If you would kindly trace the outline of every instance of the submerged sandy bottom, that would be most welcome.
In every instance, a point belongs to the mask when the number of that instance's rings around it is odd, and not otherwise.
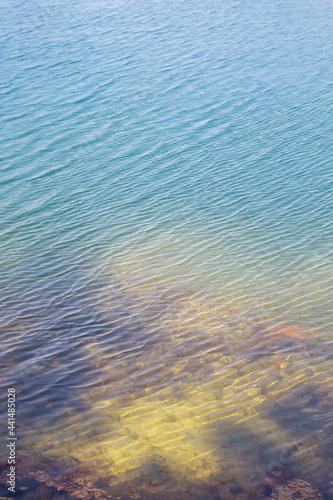
[[[103,315],[109,327],[94,336],[82,336],[80,343],[71,349],[83,370],[69,378],[73,384],[65,390],[63,400],[52,401],[52,388],[47,389],[44,415],[40,413],[21,423],[21,457],[39,461],[38,468],[54,477],[64,475],[75,479],[76,474],[89,472],[92,476],[86,497],[76,488],[78,498],[103,498],[104,494],[116,494],[121,498],[221,498],[263,498],[262,479],[270,468],[283,463],[298,478],[307,480],[331,498],[333,493],[330,481],[332,453],[332,363],[321,332],[310,331],[303,325],[288,324],[283,318],[264,317],[229,298],[203,294],[198,289],[149,283],[143,286],[134,282],[122,289],[118,284],[100,287],[96,301],[98,313]],[[70,374],[72,367],[63,363],[60,354],[52,365],[51,369]],[[91,493],[92,484],[99,486],[99,493]],[[43,367],[34,366],[35,373],[43,374]]]

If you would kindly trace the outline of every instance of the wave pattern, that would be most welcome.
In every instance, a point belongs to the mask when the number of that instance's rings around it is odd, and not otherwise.
[[[129,499],[129,491],[138,498],[208,498],[204,485],[215,488],[223,498],[260,498],[260,482],[269,468],[286,462],[293,475],[309,481],[330,500],[332,494],[332,353],[332,121],[332,7],[326,0],[289,2],[187,1],[134,2],[130,0],[27,3],[15,0],[4,2],[1,29],[0,129],[1,287],[0,315],[1,405],[5,402],[7,386],[16,385],[20,402],[19,417],[22,456],[47,462],[53,471],[89,466],[108,493]]]

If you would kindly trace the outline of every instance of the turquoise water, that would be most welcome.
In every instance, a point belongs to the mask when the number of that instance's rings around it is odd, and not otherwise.
[[[332,187],[333,7],[330,1],[248,2],[210,0],[141,2],[126,1],[23,2],[2,1],[1,30],[0,199],[1,215],[1,397],[6,398],[7,387],[15,384],[19,397],[18,423],[22,456],[50,463],[54,470],[64,470],[73,458],[91,467],[107,489],[117,485],[117,494],[129,499],[128,485],[161,499],[164,486],[172,499],[186,497],[185,488],[212,483],[220,491],[227,480],[241,483],[233,498],[241,498],[257,486],[269,467],[287,461],[293,475],[309,481],[329,498],[333,498],[331,473],[332,351]],[[182,436],[185,446],[176,445],[165,454],[168,465],[160,478],[152,465],[160,460],[155,437],[148,437],[141,420],[127,423],[128,411],[140,415],[147,404],[162,407],[172,428],[166,431],[158,419],[149,423],[158,433],[176,433],[169,408],[178,405],[179,425],[192,430]],[[212,432],[197,412],[201,407],[207,416],[226,411],[224,405],[230,395],[233,415],[257,407],[245,431],[239,418],[224,432],[223,416]],[[256,400],[241,389],[251,383],[253,370],[258,373],[253,389],[261,394]],[[232,393],[228,396],[216,395],[220,383]],[[195,462],[197,456],[205,455],[208,463]],[[171,493],[174,482],[185,490]],[[197,465],[182,469],[184,459]],[[168,388],[168,404],[160,396]],[[266,384],[275,388],[268,398]],[[112,442],[125,441],[125,449]],[[291,445],[299,450],[288,455]]]

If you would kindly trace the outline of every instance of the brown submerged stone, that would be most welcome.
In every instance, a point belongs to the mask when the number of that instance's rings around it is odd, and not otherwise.
[[[311,331],[292,325],[282,325],[271,328],[268,332],[269,335],[273,335],[291,337],[299,339],[308,339],[310,335],[315,335],[315,333]]]
[[[26,478],[31,478],[48,487],[53,488],[59,492],[66,492],[71,498],[79,500],[106,500],[107,496],[103,490],[94,486],[98,479],[94,473],[85,469],[81,469],[77,466],[72,469],[65,469],[63,473],[54,475],[45,471],[46,465],[31,459],[18,457],[16,462],[18,467],[18,474],[17,478],[19,482]],[[6,484],[6,470],[0,474],[0,484]]]
[[[96,477],[88,472],[77,472],[74,476],[70,477],[65,475],[60,475],[56,477],[52,477],[48,473],[38,470],[40,471],[32,472],[29,475],[38,481],[50,487],[56,488],[59,491],[65,491],[73,497],[79,500],[105,500],[106,496],[102,490],[93,486],[94,482],[96,481]]]
[[[311,484],[303,480],[292,477],[283,466],[276,466],[269,471],[266,478],[263,481],[266,487],[270,488],[271,492],[268,498],[272,500],[323,500],[323,498],[319,491],[315,490]]]

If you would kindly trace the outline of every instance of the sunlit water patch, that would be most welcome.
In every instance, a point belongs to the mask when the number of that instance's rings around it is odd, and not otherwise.
[[[311,480],[319,488],[329,490],[331,448],[332,368],[331,355],[326,348],[325,337],[302,326],[288,325],[283,317],[262,316],[254,309],[251,315],[228,297],[203,295],[200,291],[179,286],[145,285],[135,277],[132,282],[101,287],[95,291],[96,307],[100,321],[99,329],[61,350],[64,339],[55,344],[58,362],[49,346],[44,364],[30,362],[29,372],[33,373],[25,403],[44,404],[44,414],[36,419],[33,408],[28,412],[24,423],[20,425],[24,455],[43,458],[59,471],[90,467],[101,480],[106,490],[129,495],[129,491],[140,495],[169,492],[170,498],[187,497],[184,485],[196,485],[204,489],[213,484],[232,497],[235,490],[241,499],[257,488],[268,467],[287,462],[298,476]],[[17,379],[15,366],[7,373],[8,381]],[[40,434],[41,426],[49,430]]]
[[[276,498],[280,496],[333,499],[332,470],[332,120],[332,5],[328,2],[256,2],[135,2],[131,0],[96,2],[78,0],[70,4],[5,2],[1,23],[2,79],[0,208],[2,215],[0,239],[1,263],[0,318],[1,404],[6,405],[7,387],[17,387],[18,480],[26,497],[101,499],[112,495],[124,499],[225,499]],[[3,485],[7,466],[4,451],[0,478]],[[6,442],[5,423],[1,428],[1,441]]]

